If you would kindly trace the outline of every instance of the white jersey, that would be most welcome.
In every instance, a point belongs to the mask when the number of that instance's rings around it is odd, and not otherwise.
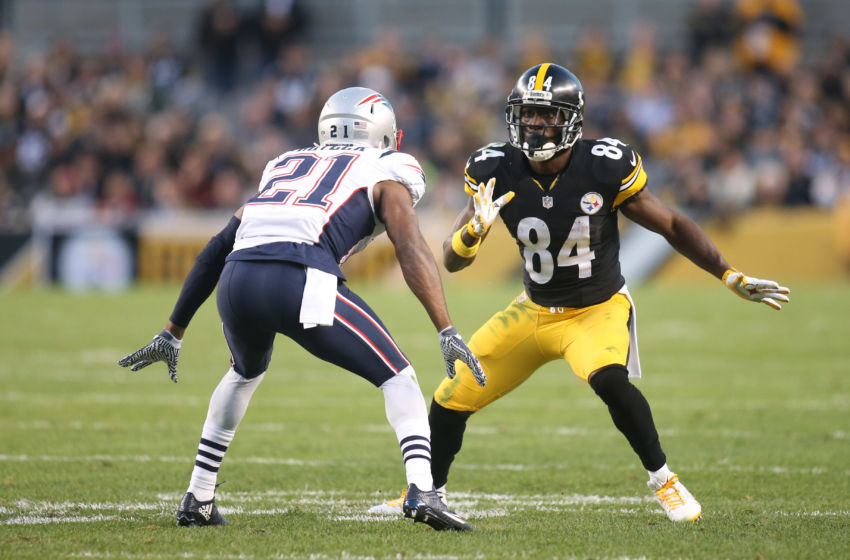
[[[415,158],[406,153],[347,144],[341,145],[326,144],[287,152],[268,162],[259,184],[259,193],[246,203],[229,260],[284,260],[298,262],[341,277],[339,265],[385,230],[375,211],[373,193],[374,184],[386,180],[398,181],[407,187],[415,205],[425,192],[425,174]]]

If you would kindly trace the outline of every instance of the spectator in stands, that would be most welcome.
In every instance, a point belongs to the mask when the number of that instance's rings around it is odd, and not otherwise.
[[[734,9],[734,18],[738,30],[735,51],[739,61],[745,68],[770,72],[782,76],[787,76],[796,65],[800,57],[798,35],[804,19],[804,14],[798,0],[737,0]]]
[[[296,4],[292,5],[291,35],[281,37],[271,70],[262,78],[249,73],[236,82],[244,26],[235,1],[215,0],[203,5],[205,46],[197,56],[180,51],[165,34],[151,37],[142,51],[84,54],[63,41],[16,61],[14,36],[0,31],[0,216],[0,228],[19,223],[35,193],[85,193],[75,200],[93,207],[117,204],[122,212],[227,206],[239,178],[258,176],[268,159],[314,136],[313,123],[320,108],[309,102],[356,83],[392,93],[406,145],[427,168],[434,189],[423,205],[454,206],[464,156],[486,141],[506,136],[500,107],[503,76],[553,57],[544,32],[528,33],[514,56],[484,43],[479,49],[462,47],[433,32],[423,35],[416,44],[394,31],[383,34],[374,43],[334,58],[317,59],[294,28]],[[765,201],[833,207],[850,185],[850,35],[839,33],[829,48],[786,81],[782,70],[800,54],[741,64],[741,41],[735,48],[709,29],[705,21],[723,21],[726,8],[738,18],[743,36],[768,37],[764,26],[795,37],[804,19],[796,0],[700,0],[691,11],[691,38],[701,55],[694,60],[686,44],[680,50],[659,48],[652,25],[637,23],[624,50],[602,29],[584,31],[572,52],[564,53],[582,67],[589,108],[584,123],[586,135],[611,134],[637,145],[660,182],[687,186],[669,189],[670,202],[724,215]],[[130,176],[136,204],[126,204],[123,197],[107,196],[106,179],[116,169]],[[289,7],[286,0],[269,0],[262,8],[269,17]],[[205,72],[219,84],[211,89],[195,78]],[[749,180],[766,168],[772,181]],[[726,188],[736,176],[746,180],[730,193]],[[474,74],[488,78],[471,85],[467,77]],[[223,103],[216,103],[222,91],[230,91]]]
[[[690,58],[693,63],[699,64],[707,50],[727,47],[732,37],[733,27],[729,0],[697,0],[693,5],[687,17],[687,24],[690,34],[689,38]]]
[[[258,10],[249,16],[248,23],[249,33],[257,42],[259,53],[259,63],[260,71],[264,72],[271,68],[278,59],[280,52],[283,48],[302,43],[307,34],[308,15],[300,0],[263,0]]]
[[[243,28],[243,19],[236,6],[232,0],[211,0],[201,14],[199,26],[199,42],[202,54],[207,64],[207,74],[209,83],[221,93],[229,93],[235,88],[238,71],[239,58]]]

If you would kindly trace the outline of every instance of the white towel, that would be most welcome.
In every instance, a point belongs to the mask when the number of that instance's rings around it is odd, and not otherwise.
[[[318,325],[329,326],[333,324],[338,281],[337,276],[317,269],[307,267],[306,278],[301,305],[299,320],[305,329],[311,328]]]
[[[635,305],[625,284],[619,291],[628,298],[631,304],[631,319],[629,327],[630,342],[628,360],[626,365],[628,372],[628,377],[633,378],[641,378],[641,370],[637,337],[636,320],[636,312]]]

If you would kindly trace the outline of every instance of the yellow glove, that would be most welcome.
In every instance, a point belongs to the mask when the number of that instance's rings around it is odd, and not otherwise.
[[[468,224],[467,228],[470,235],[477,238],[483,237],[495,221],[501,208],[512,200],[515,194],[512,190],[493,201],[492,197],[496,179],[490,178],[482,190],[479,186],[479,190],[473,195],[473,201],[475,210],[475,214]]]
[[[724,273],[722,279],[726,286],[742,298],[752,301],[765,303],[774,309],[780,310],[781,306],[779,302],[789,302],[788,295],[791,291],[786,287],[780,286],[774,281],[760,279],[746,276],[741,272],[731,268]]]

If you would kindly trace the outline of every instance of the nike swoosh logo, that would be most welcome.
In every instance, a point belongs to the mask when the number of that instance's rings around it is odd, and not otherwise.
[[[632,158],[630,162],[632,166],[636,165],[637,161],[636,155],[634,151],[632,151]]]

